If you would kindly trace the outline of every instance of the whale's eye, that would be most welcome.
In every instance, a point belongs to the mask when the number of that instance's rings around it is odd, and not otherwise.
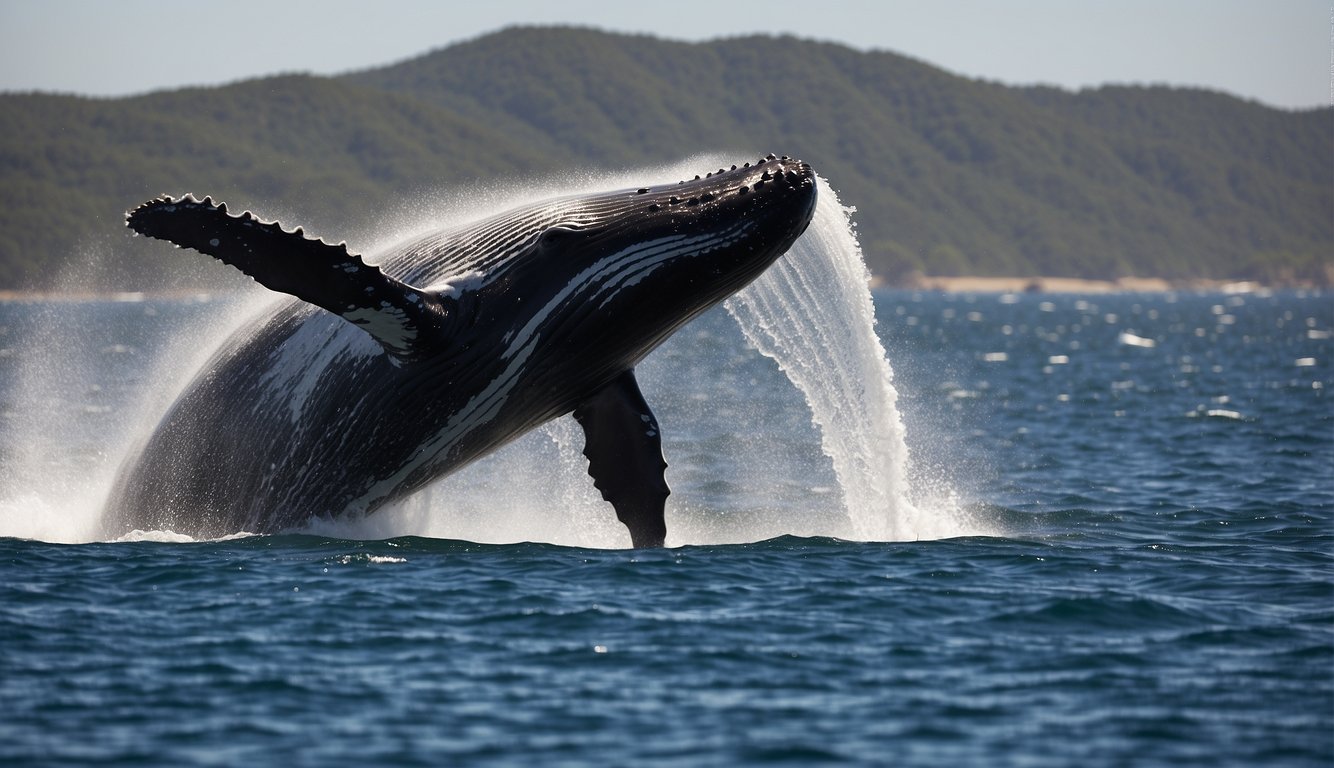
[[[543,246],[557,244],[565,241],[576,234],[576,230],[561,226],[554,226],[545,229],[539,237],[538,244]]]

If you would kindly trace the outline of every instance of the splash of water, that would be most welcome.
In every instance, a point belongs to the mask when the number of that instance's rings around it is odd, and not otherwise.
[[[669,545],[756,540],[787,532],[871,540],[939,538],[972,532],[959,522],[956,504],[932,502],[930,512],[909,488],[909,459],[888,361],[875,332],[868,278],[847,210],[822,180],[815,220],[788,256],[725,306],[751,345],[776,363],[805,397],[825,455],[830,459],[845,513],[786,519],[772,510],[753,511],[751,524],[725,510],[702,510],[675,496],[669,506]],[[89,541],[95,534],[102,500],[120,464],[226,335],[217,330],[237,327],[273,298],[260,290],[192,328],[177,330],[158,356],[143,392],[122,405],[111,429],[94,438],[64,434],[75,424],[42,404],[42,396],[73,369],[96,367],[76,341],[81,330],[52,318],[31,341],[15,410],[26,415],[8,432],[10,441],[40,446],[0,488],[0,535],[59,541]],[[580,431],[566,416],[396,505],[359,520],[315,521],[309,532],[357,539],[415,535],[498,543],[529,540],[588,547],[626,547],[629,538],[587,476]],[[92,438],[98,458],[90,471],[52,473],[50,455]],[[585,179],[577,187],[524,188],[524,198],[641,184],[643,172],[628,177]],[[485,210],[415,211],[417,221],[474,218]],[[699,165],[717,165],[715,158],[693,158],[683,165],[651,172],[672,179]],[[172,532],[149,532],[133,537],[178,541]],[[516,203],[516,194],[494,194],[499,209]]]
[[[804,395],[839,482],[853,537],[859,540],[913,540],[957,536],[970,532],[956,503],[948,493],[919,507],[910,486],[910,458],[891,368],[884,348],[875,332],[876,321],[868,274],[852,222],[853,209],[845,206],[822,178],[814,222],[790,252],[756,281],[724,304],[754,348],[774,361]]]
[[[3,433],[6,457],[0,489],[0,535],[62,543],[92,542],[100,531],[102,504],[120,466],[168,409],[175,398],[221,343],[250,316],[273,303],[275,297],[260,290],[226,300],[201,296],[177,300],[185,304],[203,301],[206,308],[191,320],[174,324],[166,341],[151,349],[128,340],[110,342],[85,324],[99,316],[94,307],[123,303],[124,314],[139,312],[146,318],[157,317],[156,308],[141,296],[88,302],[59,300],[33,311],[13,356],[21,362],[7,395]],[[171,532],[150,532],[138,538],[179,539]],[[120,381],[108,382],[108,369],[120,369]]]
[[[912,523],[918,514],[910,499],[908,472],[909,457],[890,367],[883,348],[874,331],[874,311],[868,286],[870,276],[861,260],[849,213],[822,180],[817,212],[812,224],[793,249],[758,280],[724,304],[754,348],[775,361],[792,383],[804,394],[820,432],[823,449],[833,462],[855,538],[873,540],[915,538]]]

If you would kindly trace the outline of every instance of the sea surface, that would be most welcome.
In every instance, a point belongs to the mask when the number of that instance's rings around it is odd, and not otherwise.
[[[1331,766],[1334,754],[1334,296],[1312,294],[952,295],[880,292],[873,299],[910,454],[901,458],[912,519],[893,541],[857,540],[808,402],[773,361],[751,350],[733,318],[720,308],[685,329],[640,366],[641,382],[663,426],[672,488],[669,549],[637,552],[566,453],[578,449],[576,428],[559,423],[433,489],[417,504],[367,528],[325,526],[290,534],[195,541],[160,532],[108,543],[93,538],[100,494],[149,414],[170,396],[236,300],[215,298],[0,304],[0,462],[0,765],[268,766],[565,765]]]

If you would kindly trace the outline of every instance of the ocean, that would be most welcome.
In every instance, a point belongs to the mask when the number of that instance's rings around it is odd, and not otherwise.
[[[0,765],[481,765],[1334,766],[1334,296],[1312,292],[1080,295],[865,292],[854,261],[850,278],[798,270],[695,321],[642,363],[638,378],[663,427],[670,485],[668,549],[637,552],[582,470],[578,426],[562,419],[396,507],[360,521],[318,521],[295,533],[198,541],[163,531],[98,542],[99,502],[120,462],[227,327],[267,298],[248,295],[0,303]]]

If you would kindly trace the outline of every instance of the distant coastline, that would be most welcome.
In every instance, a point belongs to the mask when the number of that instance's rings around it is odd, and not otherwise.
[[[1171,280],[1163,278],[1141,277],[1126,277],[1115,279],[1090,279],[1046,276],[1007,277],[955,276],[950,277],[913,275],[894,283],[872,279],[873,288],[881,288],[959,293],[1060,293],[1085,294],[1186,292],[1251,293],[1269,290],[1304,289],[1317,289],[1317,286],[1300,284],[1284,285],[1269,285],[1253,281],[1210,279]]]

